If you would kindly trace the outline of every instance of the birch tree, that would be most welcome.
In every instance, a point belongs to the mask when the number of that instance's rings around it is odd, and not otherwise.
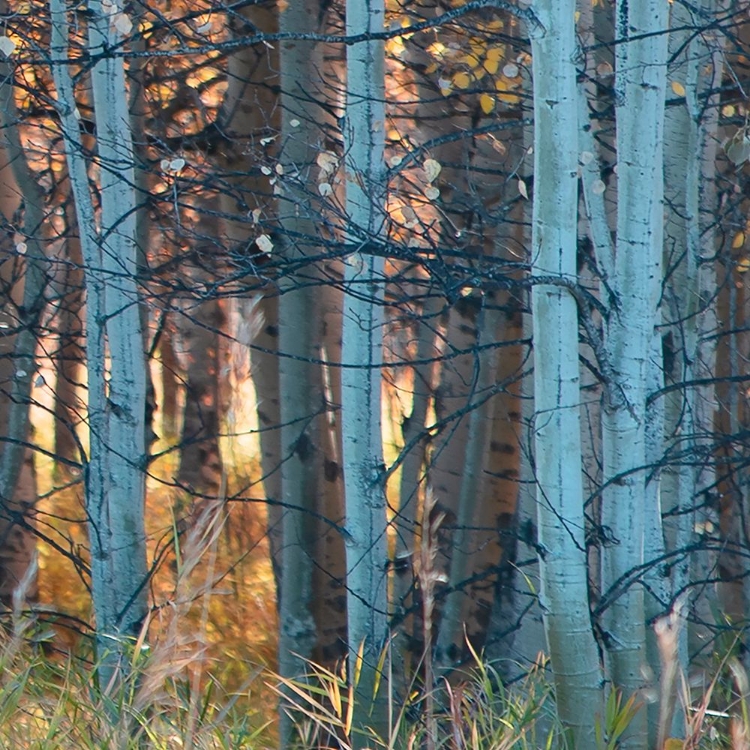
[[[381,372],[384,313],[384,259],[368,252],[368,244],[381,236],[385,221],[385,172],[384,168],[385,116],[384,47],[382,41],[365,41],[347,47],[347,90],[344,131],[347,239],[356,249],[345,263],[342,356],[344,367],[342,375],[343,459],[346,506],[346,528],[349,664],[350,676],[358,675],[355,698],[355,729],[361,731],[370,724],[380,736],[387,736],[387,685],[382,684],[380,697],[375,694],[379,658],[387,635],[386,510],[381,425]],[[384,0],[347,0],[346,27],[347,35],[369,35],[384,30]],[[355,738],[355,746],[364,747],[371,745],[366,733]]]
[[[661,282],[661,245],[663,234],[662,174],[663,119],[667,53],[667,5],[659,0],[637,0],[617,5],[618,18],[628,17],[621,29],[626,33],[617,62],[616,78],[617,86],[617,231],[609,314],[606,329],[606,348],[610,368],[602,413],[603,479],[601,522],[615,541],[603,550],[603,592],[610,600],[605,622],[611,639],[609,649],[613,682],[629,696],[642,686],[645,655],[645,615],[642,583],[628,580],[644,563],[644,498],[646,479],[646,407],[648,366]],[[646,724],[644,711],[631,724],[625,747],[641,747],[645,741]]]
[[[101,208],[98,222],[89,188],[88,165],[80,139],[78,113],[71,74],[67,9],[62,0],[50,0],[52,27],[51,48],[58,109],[81,235],[86,287],[89,454],[84,467],[86,502],[91,558],[91,579],[99,656],[102,663],[101,686],[105,688],[121,669],[122,639],[137,636],[147,614],[147,574],[144,523],[144,489],[146,379],[138,293],[133,160],[123,59],[101,53],[119,44],[130,22],[118,5],[96,2],[89,7],[88,52],[97,60],[91,74],[97,132],[96,152]]]
[[[576,749],[595,748],[595,721],[602,716],[602,671],[590,621],[584,529],[579,411],[578,330],[576,303],[566,285],[576,284],[577,216],[578,212],[577,149],[575,139],[565,142],[566,134],[576,131],[577,113],[574,16],[575,1],[544,0],[534,5],[537,22],[529,24],[532,43],[534,105],[534,173],[545,177],[534,182],[531,273],[538,279],[532,291],[533,340],[536,353],[534,375],[535,416],[534,420],[541,589],[540,596],[560,718],[569,731]]]

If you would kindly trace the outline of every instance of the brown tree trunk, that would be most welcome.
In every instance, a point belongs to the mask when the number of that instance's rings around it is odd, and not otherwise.
[[[219,443],[223,412],[219,381],[222,364],[221,332],[226,322],[221,300],[209,300],[192,305],[182,311],[177,323],[182,345],[185,368],[185,398],[180,446],[180,461],[177,479],[183,485],[200,496],[217,497],[221,489],[223,468]]]

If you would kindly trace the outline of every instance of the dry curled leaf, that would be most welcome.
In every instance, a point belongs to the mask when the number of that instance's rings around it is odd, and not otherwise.
[[[429,183],[433,182],[441,172],[442,166],[439,162],[431,158],[429,158],[424,161],[423,166],[427,181]]]

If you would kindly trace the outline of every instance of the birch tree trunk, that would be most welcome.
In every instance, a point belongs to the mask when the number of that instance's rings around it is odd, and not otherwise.
[[[143,510],[144,490],[146,377],[136,276],[135,207],[132,144],[130,136],[123,59],[100,56],[101,50],[119,44],[121,35],[115,24],[117,17],[97,2],[90,6],[89,51],[98,60],[92,71],[94,106],[97,125],[97,159],[100,171],[101,219],[97,225],[88,184],[87,166],[80,140],[76,104],[70,74],[63,62],[52,65],[66,153],[81,235],[86,281],[89,454],[85,467],[86,504],[91,552],[91,571],[101,686],[106,687],[121,671],[122,638],[137,636],[147,611],[147,574]],[[49,0],[52,20],[51,56],[60,62],[69,59],[67,12],[62,0]]]
[[[642,582],[628,579],[644,564],[644,496],[646,484],[646,408],[648,365],[661,281],[661,245],[663,234],[662,170],[663,116],[666,79],[667,31],[667,5],[659,0],[638,0],[618,3],[616,11],[626,34],[617,63],[618,218],[611,305],[606,332],[606,348],[612,370],[606,387],[602,416],[603,463],[602,524],[611,533],[614,543],[603,550],[603,595],[610,598],[605,624],[611,639],[609,651],[613,681],[628,697],[643,686],[643,667],[645,660],[645,618]],[[646,712],[640,712],[631,724],[623,747],[642,747],[646,740]]]
[[[383,356],[384,296],[384,259],[368,253],[368,244],[381,236],[385,221],[385,107],[384,46],[382,41],[366,41],[347,47],[347,90],[344,131],[347,238],[356,249],[344,264],[344,278],[342,404],[343,454],[346,513],[349,673],[353,677],[359,673],[359,683],[355,686],[354,747],[368,747],[371,743],[365,730],[370,725],[380,737],[388,737],[387,686],[378,673],[378,664],[387,634],[387,527],[381,423],[381,364]],[[385,0],[346,0],[346,34],[351,35],[378,33],[384,30]],[[379,681],[381,692],[375,693]]]
[[[691,580],[704,580],[711,576],[711,552],[699,550],[688,555],[687,550],[696,540],[695,529],[717,528],[717,518],[710,519],[711,505],[701,501],[702,496],[713,491],[715,475],[709,466],[715,406],[714,388],[710,386],[697,387],[689,384],[695,380],[711,380],[715,371],[714,331],[717,323],[713,299],[716,283],[714,265],[707,260],[715,253],[715,236],[706,210],[712,202],[711,217],[715,209],[715,191],[709,187],[715,180],[715,147],[717,116],[709,114],[703,99],[721,75],[705,64],[713,54],[702,34],[696,36],[690,28],[702,24],[707,16],[715,12],[715,3],[704,2],[701,14],[679,5],[672,7],[672,26],[676,29],[670,36],[673,64],[669,74],[673,89],[685,91],[685,101],[667,108],[665,118],[664,186],[666,202],[670,209],[666,217],[664,258],[665,268],[672,269],[667,283],[669,337],[672,371],[669,375],[671,384],[686,383],[684,389],[666,395],[667,433],[676,466],[669,471],[670,483],[663,495],[663,510],[670,518],[670,548],[676,555],[672,570],[672,596],[682,597],[684,606],[703,606],[704,621],[711,618],[705,595],[691,603],[684,601]],[[685,626],[680,633],[680,659],[683,669],[687,669],[688,649],[688,632]],[[706,158],[710,159],[710,171],[706,169]],[[714,197],[706,201],[705,190]]]
[[[577,749],[595,748],[595,720],[603,714],[603,677],[590,620],[584,528],[579,410],[578,327],[576,304],[570,292],[559,285],[536,284],[532,293],[534,351],[535,443],[541,587],[540,594],[559,714]],[[578,111],[576,90],[574,0],[542,0],[534,5],[539,25],[531,25],[534,104],[534,174],[545,178],[536,180],[533,199],[532,272],[535,277],[550,277],[562,283],[576,283],[577,273],[576,259],[578,202],[576,139],[566,135],[576,132]]]

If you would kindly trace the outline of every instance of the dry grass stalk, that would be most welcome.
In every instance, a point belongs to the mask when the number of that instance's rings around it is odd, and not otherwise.
[[[663,748],[670,736],[675,711],[677,695],[677,679],[680,672],[678,651],[680,631],[684,623],[681,606],[678,602],[669,614],[658,619],[654,624],[654,630],[656,635],[661,667],[659,690],[660,696],[657,743],[657,748]]]
[[[215,572],[216,550],[218,539],[226,520],[224,501],[220,499],[207,505],[187,532],[185,541],[181,548],[177,545],[178,576],[172,599],[158,609],[158,636],[148,648],[147,658],[141,659],[146,653],[146,633],[153,621],[147,622],[134,649],[133,662],[138,664],[138,683],[132,702],[132,714],[138,717],[169,700],[165,688],[168,684],[189,673],[191,677],[191,703],[185,747],[192,747],[195,743],[200,686],[207,649],[206,632],[210,597],[218,578]],[[197,600],[202,602],[201,626],[196,629],[186,629],[189,613]],[[206,575],[201,583],[195,581],[196,570],[207,555],[208,559]]]
[[[432,652],[432,632],[435,601],[435,592],[437,584],[445,581],[445,577],[437,568],[435,563],[438,551],[438,531],[445,517],[444,513],[433,514],[437,500],[432,490],[428,486],[422,510],[421,531],[417,576],[420,585],[422,600],[423,634],[424,644],[423,657],[424,679],[424,714],[426,730],[425,744],[426,750],[435,750],[437,734],[437,723],[435,714],[434,675]]]

